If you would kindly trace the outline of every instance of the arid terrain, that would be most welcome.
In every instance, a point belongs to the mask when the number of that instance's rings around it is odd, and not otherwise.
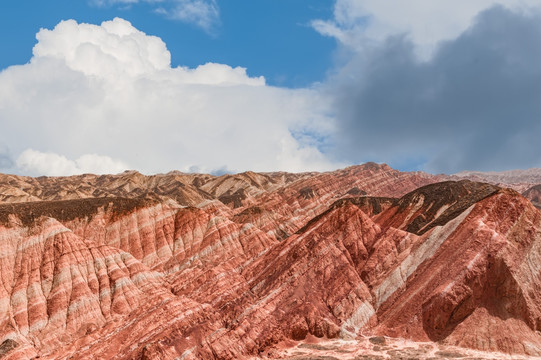
[[[89,175],[35,178],[0,174],[0,359],[452,359],[524,359],[541,357],[541,210],[541,170],[518,173],[463,173],[450,176],[395,170],[384,164],[369,163],[331,172],[319,173],[246,173],[218,176],[175,172],[150,176],[131,171],[116,175]]]

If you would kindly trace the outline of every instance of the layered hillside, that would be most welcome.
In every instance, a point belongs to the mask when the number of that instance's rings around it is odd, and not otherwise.
[[[384,166],[371,163],[327,173],[247,173],[219,176],[172,173],[152,176],[130,173],[108,176],[86,175],[62,178],[32,178],[3,175],[4,202],[0,204],[0,358],[91,359],[177,359],[301,358],[305,356],[352,359],[385,357],[446,358],[449,354],[490,358],[541,356],[541,212],[517,192],[493,185],[462,180],[457,182],[419,172],[403,173]]]
[[[462,179],[466,179],[478,182],[486,182],[497,186],[511,188],[519,192],[533,203],[536,207],[541,208],[541,169],[537,168],[530,168],[532,169],[520,170],[513,170],[498,172],[489,172],[465,171],[446,177],[450,180],[456,181]]]

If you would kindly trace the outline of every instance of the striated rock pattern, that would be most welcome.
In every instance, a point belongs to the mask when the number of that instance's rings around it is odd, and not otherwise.
[[[379,323],[375,332],[420,339],[431,340],[488,351],[500,350],[537,356],[541,354],[539,327],[540,316],[539,287],[533,285],[539,278],[539,245],[540,213],[526,200],[513,192],[503,190],[478,202],[441,228],[435,228],[424,235],[425,239],[409,261],[402,264],[396,276],[397,283],[404,283],[405,289],[391,293],[378,310]],[[417,267],[412,272],[412,264]],[[419,258],[424,258],[420,264]]]
[[[233,175],[225,175],[220,177],[204,174],[187,174],[175,171],[165,174],[146,176],[135,171],[128,171],[117,175],[96,175],[88,174],[66,177],[41,177],[35,178],[12,175],[0,175],[0,199],[3,203],[22,202],[45,200],[64,200],[90,198],[115,197],[135,198],[139,197],[165,199],[172,199],[183,205],[196,205],[205,200],[224,198],[238,192],[245,198],[272,190],[301,178],[313,175],[309,173],[292,174],[282,173],[258,174],[249,172]]]
[[[0,259],[1,278],[0,299],[0,336],[3,342],[10,340],[17,344],[8,354],[22,352],[48,352],[64,344],[69,343],[136,309],[150,293],[155,294],[165,291],[160,274],[152,272],[131,255],[116,248],[87,242],[76,235],[56,220],[42,218],[31,227],[0,227],[0,239],[2,246],[2,255]]]
[[[533,205],[539,208],[541,208],[541,184],[540,184],[533,186],[527,190],[522,193],[522,195],[531,201]]]
[[[215,359],[270,358],[448,358],[470,356],[478,358],[541,357],[541,212],[519,193],[493,185],[419,173],[402,173],[384,165],[371,163],[326,173],[246,173],[220,176],[174,173],[146,176],[133,172],[109,176],[85,175],[61,178],[34,178],[0,175],[0,338],[0,359]],[[536,187],[526,194],[535,203]]]
[[[411,233],[421,235],[437,225],[442,226],[462,213],[473,204],[497,192],[499,188],[493,185],[480,183],[476,183],[466,180],[456,182],[450,181],[424,186],[406,195],[396,202],[391,210],[387,211],[378,218],[378,222],[382,224],[386,227],[390,226],[403,229]]]
[[[266,194],[260,197],[254,206],[246,206],[236,211],[233,219],[237,222],[244,223],[252,223],[278,240],[282,240],[293,234],[311,219],[325,211],[336,201],[343,198],[355,197],[361,194],[384,197],[398,197],[421,186],[439,181],[443,178],[420,172],[404,173],[395,170],[384,164],[367,163],[363,165],[351,167],[334,172],[317,174],[296,181],[275,191]]]

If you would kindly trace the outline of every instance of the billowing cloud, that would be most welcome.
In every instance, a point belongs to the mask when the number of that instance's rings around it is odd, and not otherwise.
[[[421,0],[409,2],[407,10],[399,0],[392,12],[378,2],[337,0],[334,19],[313,23],[321,33],[333,36],[339,41],[340,63],[325,82],[303,89],[285,89],[266,85],[264,77],[248,75],[245,68],[207,62],[195,68],[171,67],[169,51],[161,39],[139,31],[128,22],[118,18],[98,25],[80,24],[72,20],[60,22],[53,30],[40,30],[30,63],[5,69],[0,74],[0,171],[39,174],[119,171],[127,166],[149,173],[177,170],[221,173],[248,170],[323,170],[366,161],[386,162],[401,169],[417,168],[431,171],[492,170],[541,166],[541,148],[537,146],[541,131],[541,100],[541,11],[520,1],[476,13],[500,0],[460,3],[451,8],[444,4],[431,4],[425,14]],[[396,13],[403,14],[401,19],[393,18]]]
[[[104,22],[99,26],[87,24],[79,24],[73,20],[62,21],[52,30],[42,29],[36,36],[38,42],[33,49],[33,63],[42,59],[58,60],[64,62],[69,69],[77,71],[87,75],[92,75],[105,78],[115,76],[133,76],[151,74],[170,68],[170,54],[162,40],[157,37],[147,35],[137,30],[127,21],[118,18],[113,21]]]
[[[416,43],[410,37],[403,35],[389,37],[369,49],[354,55],[349,61],[328,83],[329,96],[333,97],[338,130],[335,140],[338,147],[337,158],[354,162],[369,160],[384,161],[401,168],[416,167],[432,171],[454,172],[466,169],[495,170],[541,166],[541,121],[541,15],[535,11],[512,11],[503,7],[494,7],[480,14],[469,28],[456,38],[442,43],[429,60],[420,62],[415,52]]]
[[[107,156],[102,156],[94,154],[85,154],[74,160],[69,160],[64,156],[53,153],[47,153],[36,151],[31,149],[27,149],[20,154],[16,162],[17,167],[26,173],[32,175],[37,175],[56,176],[78,174],[88,173],[101,174],[115,174],[123,171],[129,169],[129,166],[120,161],[114,160]]]
[[[0,143],[16,162],[11,169],[4,167],[2,171],[62,174],[91,171],[118,171],[127,164],[148,174],[176,169],[187,171],[194,166],[205,172],[217,171],[225,166],[231,171],[254,170],[286,170],[329,169],[340,165],[329,161],[318,148],[334,130],[328,119],[329,103],[314,89],[291,90],[266,86],[264,77],[250,77],[244,68],[210,63],[193,68],[170,67],[170,55],[161,39],[139,32],[128,22],[119,18],[97,25],[79,24],[72,20],[60,22],[53,30],[40,30],[30,63],[9,67],[0,73]],[[110,161],[103,157],[90,161],[86,154],[97,154],[115,159]]]

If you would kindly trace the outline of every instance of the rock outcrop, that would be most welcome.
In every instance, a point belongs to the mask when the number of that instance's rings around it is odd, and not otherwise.
[[[537,207],[537,208],[541,208],[541,184],[540,184],[533,186],[527,190],[522,193],[522,195],[531,201],[533,205]]]

